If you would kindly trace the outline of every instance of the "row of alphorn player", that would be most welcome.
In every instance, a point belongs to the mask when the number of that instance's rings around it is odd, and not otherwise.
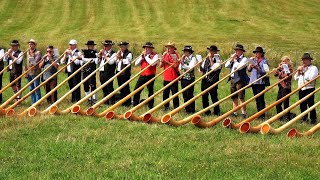
[[[82,67],[82,74],[83,79],[96,70],[96,65],[99,66],[101,84],[103,84],[127,66],[130,66],[133,59],[133,55],[128,49],[128,42],[119,42],[120,51],[116,52],[112,48],[115,43],[110,40],[106,40],[102,42],[103,48],[99,51],[95,50],[95,42],[90,40],[85,44],[88,48],[81,51],[77,50],[77,41],[73,39],[69,41],[69,47],[64,53],[60,63],[69,64],[65,70],[68,76],[73,76],[68,82],[70,90],[81,82],[81,72],[71,75],[77,70]],[[207,48],[208,54],[201,64],[200,70],[205,74],[214,69],[216,69],[203,78],[201,84],[201,90],[204,91],[219,80],[219,76],[222,63],[225,67],[230,68],[231,75],[229,77],[231,93],[235,92],[264,75],[269,71],[268,62],[264,56],[265,53],[262,47],[257,47],[253,52],[255,56],[247,59],[244,55],[245,49],[241,44],[237,44],[234,49],[235,51],[227,61],[223,62],[219,55],[219,49],[214,45]],[[150,42],[145,43],[142,47],[144,50],[135,62],[136,66],[140,65],[145,70],[141,72],[135,87],[136,89],[155,77],[157,64],[164,68],[163,81],[164,86],[179,77],[180,73],[193,69],[198,61],[203,59],[195,55],[191,46],[185,46],[183,50],[183,55],[180,57],[176,50],[175,44],[170,42],[165,44],[166,50],[165,54],[159,55],[154,52],[154,45]],[[37,44],[35,40],[31,39],[28,43],[30,48],[27,51],[27,62],[25,67],[25,71],[36,64],[38,65],[29,70],[26,77],[31,81],[45,68],[51,66],[43,75],[41,79],[46,80],[57,71],[59,64],[55,59],[54,50],[53,46],[48,46],[46,55],[42,56],[40,51],[36,49]],[[3,49],[0,50],[0,71],[5,67],[3,61],[8,61],[10,74],[10,82],[17,81],[10,86],[16,94],[21,87],[21,80],[16,80],[23,72],[23,52],[19,50],[20,43],[16,40],[11,41],[11,47],[5,54]],[[293,69],[289,56],[284,56],[276,70],[275,74],[279,79],[288,78],[279,84],[279,88],[277,100],[285,96],[291,92],[291,77],[293,74]],[[294,79],[298,80],[298,87],[313,79],[318,75],[318,70],[316,66],[312,65],[312,58],[308,52],[302,55],[302,66],[298,67],[294,74]],[[204,109],[209,106],[209,94],[213,103],[218,102],[218,86],[216,86],[202,96],[202,104]],[[195,82],[195,72],[192,70],[185,74],[180,80],[182,89]],[[270,83],[268,78],[263,78],[252,85],[253,94],[255,95],[264,90],[266,86]],[[123,98],[130,94],[130,89],[129,84],[120,90],[119,97],[114,96],[106,101],[107,104],[113,104],[118,100]],[[96,77],[92,76],[83,84],[86,96],[96,89]],[[128,68],[117,77],[118,86],[120,86],[129,80],[131,75],[131,68]],[[315,80],[299,91],[299,100],[315,90]],[[172,94],[178,93],[178,82],[175,82],[163,91],[163,101],[169,98],[170,90]],[[242,104],[245,100],[245,89],[231,97],[234,108],[238,106],[238,99]],[[314,104],[314,95],[299,105],[302,113]],[[184,103],[194,97],[194,86],[192,86],[183,92]],[[256,102],[257,110],[260,111],[265,108],[264,94],[256,98]],[[57,84],[57,76],[54,77],[45,86],[46,93],[50,92]],[[81,99],[80,87],[73,91],[71,101],[74,103]],[[114,91],[113,83],[110,83],[102,89],[105,97]],[[31,94],[32,103],[36,102],[42,97],[39,89]],[[185,111],[192,114],[195,113],[195,104],[194,102],[185,107]],[[133,106],[140,104],[140,96],[141,90],[133,96]],[[310,123],[314,124],[317,120],[316,114],[316,110],[310,111]],[[154,87],[154,82],[147,85],[149,97],[153,95]],[[54,103],[57,99],[57,94],[56,92],[47,99],[48,103]],[[30,91],[40,84],[40,79],[36,79],[30,86]],[[95,104],[97,100],[95,93],[88,101],[90,105]],[[220,115],[220,105],[214,107],[213,115]],[[179,99],[177,96],[173,101],[174,108],[179,107]],[[241,115],[246,119],[246,106],[242,106],[241,111]],[[281,118],[288,119],[292,118],[293,114],[289,112]],[[282,104],[276,105],[277,113],[282,112]],[[132,102],[130,98],[121,105],[130,106]],[[289,105],[289,97],[283,103],[285,110]],[[154,107],[154,99],[147,104],[150,109]],[[169,110],[169,102],[163,106],[165,110]],[[302,119],[308,122],[308,114]],[[264,119],[266,115],[262,114],[259,118]],[[204,113],[208,115],[212,112],[209,110]],[[233,116],[237,116],[237,112],[233,112]],[[18,100],[21,98],[19,94],[16,98]],[[1,76],[1,89],[2,87],[2,71]],[[251,72],[249,78],[247,71]],[[0,96],[2,103],[2,92]],[[86,63],[85,67],[82,66]]]

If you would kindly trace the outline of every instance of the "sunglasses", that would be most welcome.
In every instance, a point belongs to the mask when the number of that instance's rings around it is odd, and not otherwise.
[[[54,51],[49,50],[49,51],[46,52],[50,52],[50,53]]]

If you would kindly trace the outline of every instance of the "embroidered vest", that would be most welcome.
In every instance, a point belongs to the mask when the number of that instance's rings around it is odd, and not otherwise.
[[[189,80],[193,80],[195,79],[195,75],[194,70],[193,68],[192,70],[185,74],[182,78],[182,79]],[[190,58],[188,57],[183,60],[183,64],[189,65],[193,57],[193,56]],[[185,72],[188,70],[185,69],[181,69]]]
[[[96,65],[94,61],[91,61],[91,62],[84,67],[83,67],[82,71],[84,72],[82,73],[90,73],[94,72],[95,68],[96,70]],[[97,50],[95,50],[83,49],[84,58],[97,58]]]

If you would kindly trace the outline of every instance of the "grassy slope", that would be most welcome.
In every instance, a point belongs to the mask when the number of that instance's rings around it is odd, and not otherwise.
[[[320,134],[315,134],[313,138],[298,139],[289,141],[284,137],[284,133],[278,136],[242,135],[234,131],[228,131],[219,126],[205,130],[199,130],[191,125],[175,128],[159,125],[149,125],[138,123],[120,122],[106,122],[101,119],[79,117],[68,115],[61,118],[40,116],[32,119],[25,119],[21,122],[11,119],[1,119],[0,148],[0,179],[21,177],[42,178],[95,176],[128,178],[132,177],[153,178],[193,177],[204,178],[220,177],[237,178],[259,177],[278,178],[285,176],[289,178],[319,177],[316,167],[320,164],[316,156],[319,152],[317,139]],[[69,39],[76,38],[82,46],[89,39],[100,41],[107,38],[117,41],[124,40],[130,41],[135,52],[140,51],[141,44],[148,40],[154,41],[158,51],[162,51],[162,44],[170,40],[175,41],[180,49],[186,44],[192,44],[197,51],[205,52],[205,47],[213,43],[217,44],[225,57],[231,50],[231,46],[238,41],[243,43],[251,50],[257,45],[262,45],[268,49],[268,58],[274,60],[282,54],[289,54],[296,60],[304,50],[315,50],[319,41],[317,20],[320,16],[316,1],[301,1],[297,2],[277,1],[173,1],[129,1],[48,1],[39,2],[31,1],[5,1],[0,3],[0,15],[2,22],[0,33],[0,45],[6,47],[11,40],[16,38],[23,42],[22,49],[26,47],[26,42],[31,38],[38,40],[40,49],[50,43],[64,50]],[[220,99],[229,94],[229,85],[224,82],[220,86]],[[277,88],[275,88],[266,95],[267,104],[271,104],[275,99]],[[223,112],[230,110],[230,100],[221,104]],[[17,108],[18,112],[30,105],[29,99]],[[251,115],[256,111],[254,103],[250,103],[248,111]],[[297,123],[300,130],[308,130],[311,126]],[[68,91],[66,86],[59,90],[60,96]],[[156,89],[161,89],[161,77],[156,84]],[[180,119],[186,116],[183,112],[174,117]],[[9,89],[4,95],[6,99],[12,95]],[[164,115],[164,111],[157,111],[156,116]],[[143,108],[136,113],[141,114],[148,109]],[[197,108],[201,108],[201,101],[197,100]],[[68,103],[66,100],[60,107],[67,107]],[[291,98],[292,103],[297,100],[297,95]],[[127,109],[119,108],[118,113],[122,113]],[[7,72],[4,77],[6,85],[8,77]],[[201,85],[196,85],[197,94]],[[268,116],[275,114],[274,108]],[[63,79],[65,75],[60,75],[59,80]],[[253,96],[250,89],[248,97]],[[160,96],[155,102],[161,102]],[[207,120],[215,117],[203,117]],[[293,112],[299,113],[298,107]],[[19,22],[13,22],[17,17]],[[281,124],[276,122],[275,127]],[[143,92],[143,97],[148,94]],[[224,75],[228,72],[224,70]]]

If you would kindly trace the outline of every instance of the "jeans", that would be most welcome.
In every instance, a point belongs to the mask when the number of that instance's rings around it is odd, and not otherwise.
[[[32,104],[36,103],[40,98],[41,100],[41,91],[39,87],[38,89],[36,91],[31,94],[31,96]],[[29,89],[30,87],[30,91],[31,91],[37,87],[38,86],[39,86],[40,82],[40,78],[36,79],[32,84],[31,82]],[[28,78],[29,83],[31,81],[35,78],[35,75],[29,75]]]

